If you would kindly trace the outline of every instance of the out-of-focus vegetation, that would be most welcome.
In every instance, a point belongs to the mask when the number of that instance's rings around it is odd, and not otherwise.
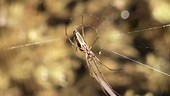
[[[152,67],[170,74],[170,36],[169,27],[160,27],[164,24],[170,24],[170,2],[167,0],[0,0],[0,96],[105,96],[99,84],[90,77],[86,64],[84,54],[79,51],[75,51],[76,48],[72,47],[72,46],[64,34],[65,30],[65,26],[68,26],[68,35],[72,39],[72,33],[74,26],[78,26],[82,24],[81,16],[85,16],[83,22],[85,26],[85,36],[86,42],[90,45],[98,34],[101,36],[92,48],[95,54],[100,58],[103,63],[111,68],[122,68],[122,70],[117,72],[112,72],[102,67],[101,68],[111,86],[120,94],[123,96],[170,96],[170,78],[131,61],[123,58],[111,52],[114,51],[140,61]],[[126,19],[122,19],[121,14],[125,9],[129,13],[129,17]],[[139,31],[139,29],[144,29],[146,28],[150,28],[152,29]],[[94,30],[93,27],[97,30],[97,35]],[[158,25],[160,28],[153,27]]]

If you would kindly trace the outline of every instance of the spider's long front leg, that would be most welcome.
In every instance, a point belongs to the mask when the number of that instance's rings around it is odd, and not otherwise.
[[[95,55],[95,58],[99,63],[101,65],[108,69],[108,70],[113,71],[117,71],[122,70],[122,68],[114,69],[110,68],[102,63]]]
[[[83,25],[84,26],[83,22],[84,16],[82,14],[82,22],[81,20],[82,24],[81,26],[83,27],[81,28],[82,30],[82,36],[84,40],[85,38],[85,34],[84,36],[85,32],[84,34],[84,29]]]
[[[99,37],[99,36],[98,34],[95,40],[94,40],[89,49],[93,48],[92,47],[98,39]]]
[[[86,61],[87,67],[89,70],[91,78],[92,76],[93,78],[93,76],[91,68],[90,62],[88,58],[88,54],[86,57]]]
[[[67,25],[65,28],[65,34],[72,45],[75,46],[75,45],[69,37],[67,33]]]

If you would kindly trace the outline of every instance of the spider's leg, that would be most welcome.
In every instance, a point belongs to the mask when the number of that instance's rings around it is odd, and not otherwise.
[[[67,33],[67,25],[65,28],[65,34],[72,45],[75,46],[75,45],[71,39],[69,37]]]

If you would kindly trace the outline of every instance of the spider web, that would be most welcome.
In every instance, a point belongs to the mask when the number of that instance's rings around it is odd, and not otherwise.
[[[100,39],[96,45],[98,46],[96,53],[98,53],[99,57],[104,58],[103,62],[112,68],[116,69],[117,68],[122,67],[124,71],[119,73],[118,72],[119,76],[112,77],[113,73],[105,77],[110,77],[111,81],[113,81],[115,85],[119,84],[116,82],[123,82],[125,85],[130,83],[133,84],[128,87],[132,87],[132,90],[128,90],[126,94],[128,94],[128,91],[133,93],[130,94],[151,94],[148,92],[156,91],[157,89],[157,92],[152,94],[159,94],[158,96],[166,95],[167,94],[165,90],[170,90],[168,89],[169,83],[169,52],[169,48],[168,47],[164,49],[161,45],[154,45],[154,43],[157,44],[160,40],[162,44],[163,43],[168,46],[167,39],[166,35],[167,35],[169,24],[158,26],[146,28],[134,31],[123,31],[118,29],[120,28],[116,28],[109,32],[109,25],[107,21],[105,22],[101,24],[106,28],[102,29],[98,28],[99,31]],[[154,35],[159,34],[164,34],[161,40],[159,39],[155,42],[151,40],[151,43],[150,40],[151,38],[155,38],[158,36],[152,36],[154,33]],[[155,84],[154,89],[150,88],[147,87],[149,86],[153,86],[153,82]],[[144,93],[137,92],[139,89],[144,91]],[[167,55],[163,54],[164,50],[167,50]],[[124,72],[129,75],[128,77],[124,76]],[[124,80],[125,78],[130,81],[126,82],[124,82]],[[94,36],[90,37],[92,35],[88,35],[90,39]],[[144,81],[148,82],[146,83],[140,83]],[[158,78],[162,78],[161,80],[157,80]],[[147,37],[142,37],[142,35],[146,36]],[[138,86],[136,88],[136,85],[140,85]],[[121,86],[122,83],[120,83],[120,86]],[[151,91],[146,91],[146,90],[150,90]],[[115,63],[113,66],[113,62]],[[150,35],[151,37],[147,36]],[[107,20],[110,21],[112,20]],[[103,24],[106,23],[108,24]],[[156,61],[151,61],[154,60]],[[131,66],[130,68],[128,67]],[[136,78],[138,79],[133,79]],[[141,87],[144,86],[146,87]]]
[[[147,95],[149,94],[159,96],[165,96],[169,94],[169,77],[165,74],[169,75],[170,68],[169,63],[169,29],[170,24],[168,23],[164,24],[156,21],[149,15],[150,11],[140,10],[140,16],[135,16],[139,13],[132,8],[127,19],[122,19],[120,11],[115,11],[111,12],[111,8],[106,9],[107,11],[100,14],[91,14],[85,13],[83,22],[85,26],[85,39],[88,45],[92,44],[98,33],[100,37],[91,49],[102,61],[106,65],[112,68],[117,68],[121,67],[123,70],[119,72],[114,73],[104,69],[105,68],[101,67],[111,85],[116,86],[116,90],[118,90],[118,93],[122,94],[129,96],[126,94],[139,95]],[[36,81],[32,83],[37,85],[46,88],[49,78],[49,74],[54,76],[49,79],[54,80],[60,80],[52,82],[57,86],[61,86],[63,87],[73,83],[76,79],[71,79],[66,76],[74,77],[75,75],[72,71],[65,74],[64,68],[71,68],[70,62],[74,64],[73,66],[76,71],[80,66],[80,62],[77,62],[77,60],[81,62],[85,55],[78,54],[71,60],[65,57],[71,57],[70,54],[74,54],[74,48],[69,47],[72,45],[65,44],[66,38],[64,34],[65,24],[62,23],[56,24],[56,22],[63,22],[68,24],[68,28],[69,36],[71,37],[74,26],[81,25],[81,15],[77,14],[68,20],[66,19],[60,20],[54,16],[51,16],[52,20],[48,19],[49,27],[40,20],[35,21],[43,24],[38,25],[38,27],[33,27],[32,29],[26,28],[13,30],[13,28],[6,30],[2,29],[1,38],[1,53],[2,68],[1,66],[2,73],[6,70],[8,70],[6,74],[11,74],[6,76],[4,80],[10,80],[7,78],[12,78],[12,80],[20,82],[25,79],[30,78],[30,73],[35,75],[31,75]],[[50,73],[46,70],[60,70],[58,71],[54,71]],[[46,18],[41,16],[37,18]],[[15,31],[12,33],[9,31],[11,30]],[[97,30],[97,34],[93,31]],[[61,67],[63,66],[70,66],[68,67]],[[29,85],[24,85],[27,86],[31,88]],[[61,62],[64,65],[60,65]],[[67,81],[64,79],[70,79]],[[27,26],[32,26],[30,25],[24,25]],[[71,21],[69,24],[67,22]],[[14,27],[18,27],[17,25]],[[32,73],[29,71],[33,71]],[[45,82],[45,84],[41,84]]]

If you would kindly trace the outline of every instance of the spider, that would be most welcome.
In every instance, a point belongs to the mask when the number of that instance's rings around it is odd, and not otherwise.
[[[73,46],[76,46],[76,48],[78,47],[81,52],[82,50],[85,54],[86,61],[87,67],[88,68],[90,72],[90,76],[91,76],[97,80],[100,85],[101,85],[102,89],[106,95],[115,96],[119,95],[116,91],[115,92],[107,81],[104,75],[100,69],[99,64],[112,71],[116,71],[120,69],[112,69],[103,64],[102,63],[91,50],[92,47],[98,39],[99,37],[99,35],[97,35],[96,39],[94,41],[90,47],[89,47],[85,41],[84,36],[83,20],[83,15],[82,17],[82,27],[81,25],[82,32],[82,36],[78,30],[77,31],[78,26],[76,27],[74,27],[73,35],[76,41],[77,45],[74,44],[72,40],[69,37],[67,33],[67,25],[65,28],[65,34],[70,42]]]

